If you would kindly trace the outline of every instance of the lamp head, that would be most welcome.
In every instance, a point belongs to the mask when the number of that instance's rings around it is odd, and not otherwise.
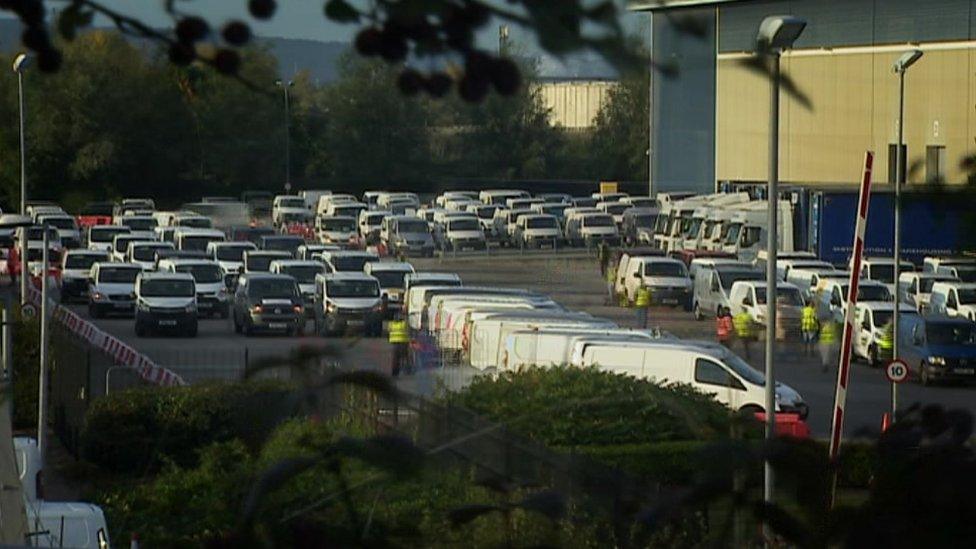
[[[778,52],[791,48],[803,31],[807,23],[804,19],[789,15],[780,15],[778,16],[769,16],[762,21],[757,38],[759,50]]]
[[[917,50],[912,50],[905,53],[895,62],[893,68],[895,73],[903,73],[911,66],[923,56],[923,51],[915,49]]]
[[[29,67],[31,60],[31,56],[25,53],[20,53],[14,60],[13,64],[13,68],[14,72],[21,73],[27,68]]]

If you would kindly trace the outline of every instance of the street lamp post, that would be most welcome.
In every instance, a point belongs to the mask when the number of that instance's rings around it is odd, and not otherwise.
[[[23,74],[30,64],[31,58],[28,54],[21,53],[15,59],[12,67],[18,78],[19,114],[20,160],[20,177],[21,181],[20,204],[20,215],[26,215],[26,158],[25,135],[25,116],[23,82]],[[27,288],[28,284],[27,273],[28,264],[27,255],[28,248],[27,239],[27,227],[20,228],[21,266],[20,299],[22,304],[27,302]]]
[[[283,89],[284,99],[285,127],[285,191],[289,193],[291,189],[290,172],[290,96],[289,89],[294,86],[294,82],[290,80],[286,81],[276,80],[275,85]]]
[[[790,48],[806,26],[806,22],[792,15],[769,16],[761,22],[757,40],[757,51],[767,56],[770,63],[770,77],[769,166],[767,199],[768,207],[766,296],[765,387],[765,400],[764,405],[766,420],[765,437],[768,441],[775,437],[775,388],[774,365],[777,289],[778,209],[779,124],[780,60],[783,51]],[[774,475],[771,463],[767,460],[764,465],[764,501],[772,503],[774,488]]]
[[[893,250],[895,297],[895,302],[892,318],[892,358],[896,360],[899,356],[899,327],[901,240],[901,189],[905,179],[905,160],[903,148],[904,134],[904,112],[905,74],[908,68],[921,58],[924,53],[920,50],[913,50],[905,53],[896,61],[893,67],[894,72],[899,75],[899,98],[898,135],[896,149],[896,163],[894,221]],[[897,383],[891,382],[891,420],[895,421],[897,408]]]

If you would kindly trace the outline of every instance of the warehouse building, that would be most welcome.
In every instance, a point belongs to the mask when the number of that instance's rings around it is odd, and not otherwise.
[[[780,134],[781,181],[802,184],[852,184],[859,178],[865,150],[876,153],[874,181],[891,183],[895,176],[898,123],[898,79],[892,65],[906,50],[921,49],[925,54],[906,74],[905,141],[909,184],[921,184],[935,180],[951,183],[965,183],[969,175],[960,160],[976,150],[976,0],[652,0],[630,2],[631,10],[651,12],[652,54],[655,62],[677,66],[679,74],[671,79],[655,73],[651,86],[651,178],[654,189],[708,192],[721,182],[753,182],[766,180],[769,115],[769,83],[765,76],[744,66],[742,61],[753,52],[760,23],[766,16],[790,14],[805,19],[808,25],[792,50],[782,57],[782,70],[809,99],[809,106],[784,91],[781,95]]]
[[[566,80],[544,79],[536,84],[543,105],[549,112],[550,124],[568,131],[582,131],[591,130],[595,125],[596,118],[601,108],[606,101],[610,90],[616,85],[615,81],[599,79],[578,79]]]

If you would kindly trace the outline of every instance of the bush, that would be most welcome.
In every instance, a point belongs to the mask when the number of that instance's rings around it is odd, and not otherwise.
[[[463,406],[495,421],[505,423],[513,430],[547,445],[564,447],[645,444],[655,442],[711,439],[728,433],[731,417],[730,411],[712,398],[683,385],[660,386],[649,381],[589,368],[562,367],[558,368],[530,368],[477,379],[463,391],[446,397],[451,403]]]
[[[13,415],[12,422],[14,430],[36,430],[37,424],[39,361],[40,322],[36,319],[30,320],[24,319],[17,311],[14,315],[14,322],[19,322],[14,326],[13,347]]]
[[[668,485],[685,485],[691,483],[701,471],[702,452],[708,443],[700,441],[669,441],[658,443],[576,447],[576,452],[618,468],[636,477],[650,479]]]
[[[237,439],[252,447],[258,446],[279,421],[292,413],[289,385],[278,382],[250,382],[234,384],[212,384],[165,388],[154,387],[138,388],[111,394],[94,402],[87,412],[85,426],[81,435],[81,451],[85,459],[102,468],[115,472],[142,474],[158,470],[166,459],[183,467],[197,463],[199,450],[215,442]]]

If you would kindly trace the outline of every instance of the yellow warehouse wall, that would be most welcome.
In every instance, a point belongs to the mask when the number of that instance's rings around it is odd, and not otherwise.
[[[891,66],[902,52],[829,53],[825,52],[797,52],[782,59],[782,69],[813,102],[809,110],[783,91],[781,95],[780,136],[780,178],[785,181],[812,183],[854,182],[859,179],[865,150],[876,152],[874,182],[888,182],[888,146],[897,140],[898,79]],[[976,97],[976,76],[972,69],[976,49],[929,50],[906,74],[905,142],[908,148],[908,164],[918,163],[919,169],[909,174],[909,182],[920,183],[926,181],[925,160],[926,145],[946,146],[946,178],[949,183],[966,182],[966,175],[959,165],[961,159],[975,149],[972,114]],[[735,56],[719,58],[717,69],[716,126],[716,176],[718,180],[766,180],[768,151],[769,83],[765,77],[744,67]]]

